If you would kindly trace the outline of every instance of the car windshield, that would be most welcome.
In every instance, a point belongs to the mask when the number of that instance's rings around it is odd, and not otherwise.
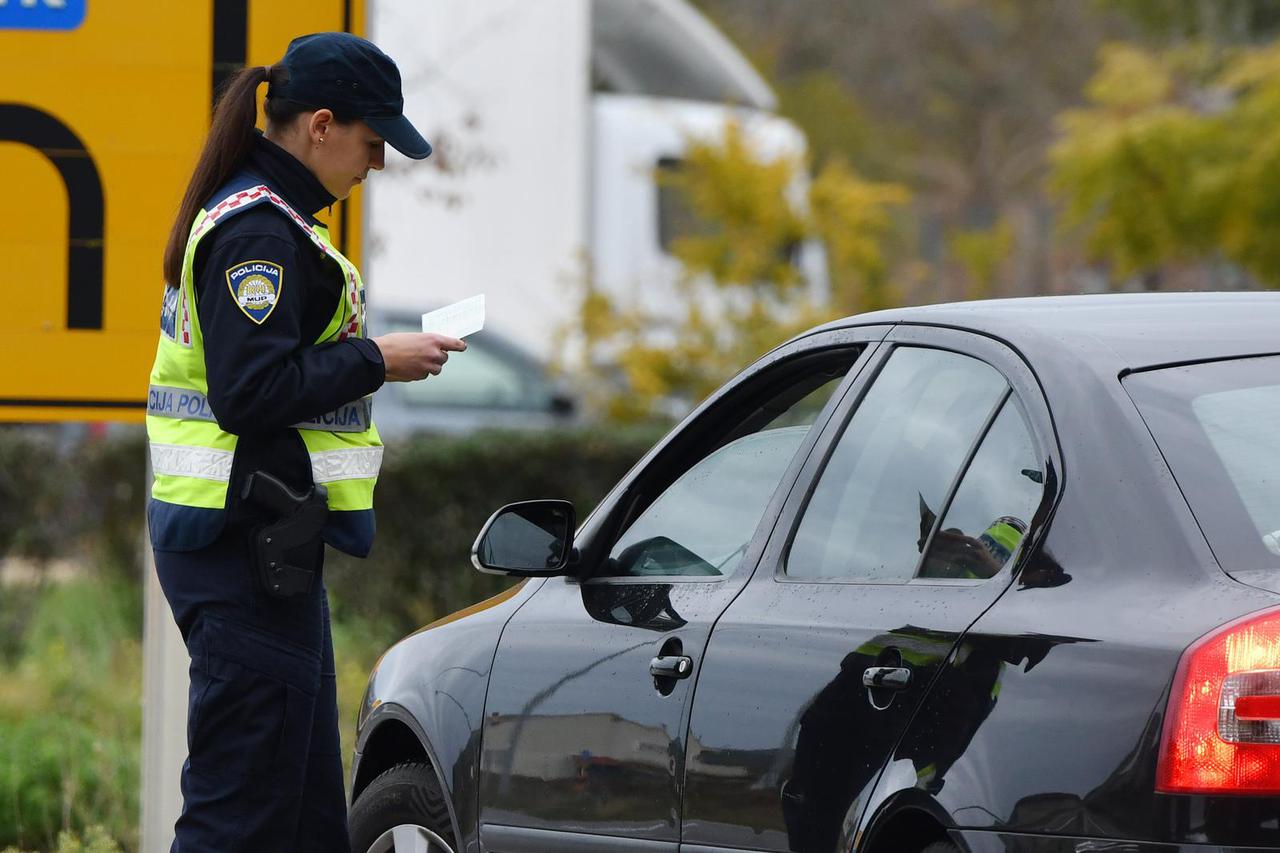
[[[1280,570],[1280,357],[1272,356],[1205,363],[1131,374],[1125,381],[1126,389],[1137,404],[1222,567],[1228,571]]]

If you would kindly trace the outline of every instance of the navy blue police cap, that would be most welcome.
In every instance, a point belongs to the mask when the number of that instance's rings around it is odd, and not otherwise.
[[[412,159],[423,159],[431,154],[431,146],[404,116],[400,74],[394,61],[371,42],[349,33],[341,32],[325,32],[298,37],[290,42],[282,61],[288,72],[288,80],[282,84],[272,83],[267,94],[315,108],[329,108],[341,119],[359,118],[398,151]]]

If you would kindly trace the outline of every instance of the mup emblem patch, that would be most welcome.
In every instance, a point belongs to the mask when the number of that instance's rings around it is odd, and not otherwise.
[[[266,261],[248,261],[229,268],[226,272],[228,287],[240,310],[255,323],[260,325],[269,317],[277,303],[282,285],[283,269],[280,265]]]

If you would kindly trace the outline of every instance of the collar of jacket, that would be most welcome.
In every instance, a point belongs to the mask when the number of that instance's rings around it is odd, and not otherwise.
[[[319,211],[335,203],[337,199],[329,193],[315,175],[289,152],[266,138],[260,131],[256,131],[246,163],[246,169],[261,178],[293,208],[311,218],[313,225],[316,221],[315,216]]]

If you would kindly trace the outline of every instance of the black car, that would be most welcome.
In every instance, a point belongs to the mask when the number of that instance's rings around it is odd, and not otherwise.
[[[356,850],[545,851],[860,851],[867,853],[1256,850],[1280,848],[1280,293],[1111,295],[980,302],[878,312],[827,324],[778,347],[719,390],[646,455],[579,527],[567,503],[536,500],[500,509],[481,533],[473,557],[479,568],[532,578],[504,594],[433,624],[392,647],[375,668],[359,715],[351,825]]]

